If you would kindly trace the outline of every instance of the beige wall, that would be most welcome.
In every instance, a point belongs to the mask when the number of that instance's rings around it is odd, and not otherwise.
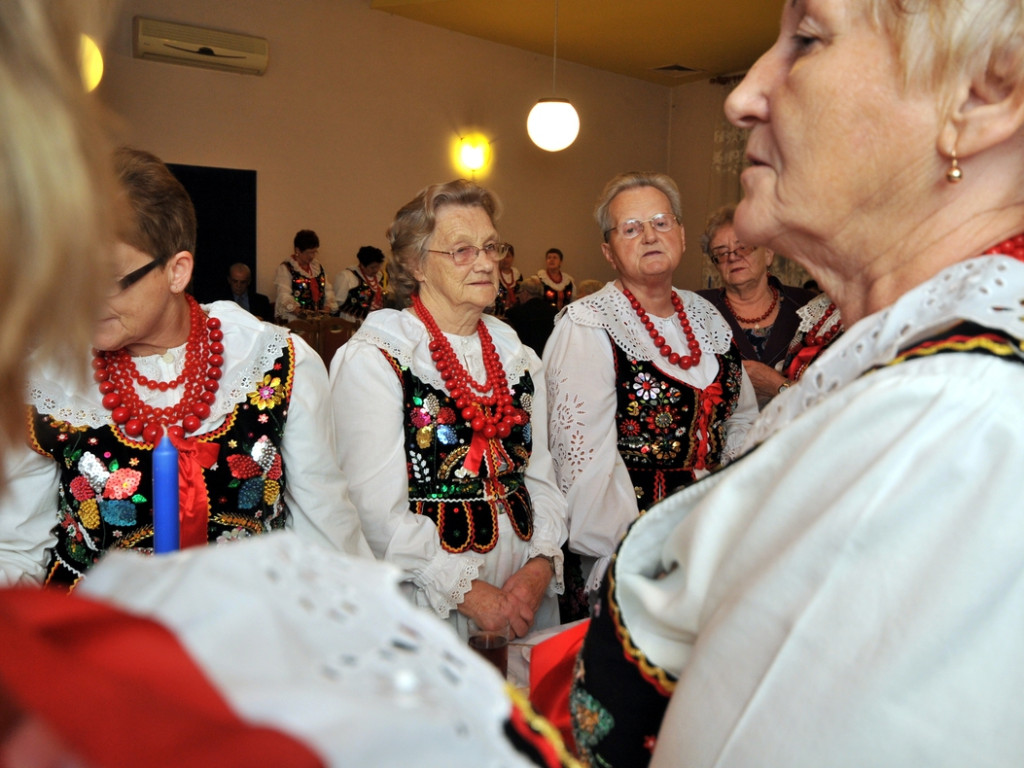
[[[258,288],[273,297],[273,274],[298,228],[314,228],[321,237],[321,258],[330,273],[355,262],[354,253],[364,243],[387,249],[383,234],[396,209],[426,184],[460,176],[451,162],[450,147],[457,136],[476,129],[491,137],[495,160],[489,172],[478,178],[498,194],[506,209],[498,230],[516,246],[518,268],[527,273],[540,269],[546,248],[558,246],[566,253],[565,269],[578,279],[613,276],[601,255],[591,208],[606,179],[623,170],[646,169],[671,172],[682,188],[690,246],[676,283],[694,288],[697,278],[698,236],[704,216],[710,148],[720,96],[707,84],[672,89],[559,61],[557,95],[570,98],[581,114],[582,130],[574,146],[558,154],[534,148],[525,133],[525,118],[537,98],[551,95],[551,58],[460,35],[370,9],[366,0],[125,0],[111,43],[101,97],[123,121],[123,140],[154,152],[169,162],[257,170],[258,184]],[[256,77],[139,60],[131,57],[131,20],[134,14],[267,37],[271,62],[265,75]]]

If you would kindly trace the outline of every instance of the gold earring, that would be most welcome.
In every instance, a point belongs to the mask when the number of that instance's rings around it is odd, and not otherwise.
[[[961,181],[963,174],[958,162],[958,158],[955,148],[951,150],[951,163],[946,175],[947,181],[951,184],[955,184]]]

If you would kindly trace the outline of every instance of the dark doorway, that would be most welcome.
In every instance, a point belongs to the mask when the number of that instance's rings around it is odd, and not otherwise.
[[[256,171],[176,164],[167,163],[170,169],[187,190],[196,209],[198,228],[193,279],[193,294],[202,303],[224,298],[227,290],[227,273],[231,264],[241,262],[249,265],[253,275],[253,286],[257,285],[256,248]]]

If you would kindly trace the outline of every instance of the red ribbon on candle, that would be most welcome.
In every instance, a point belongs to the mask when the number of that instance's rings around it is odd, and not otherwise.
[[[179,454],[180,545],[182,549],[192,546],[205,545],[208,541],[209,497],[202,469],[209,469],[216,463],[219,453],[219,444],[171,435],[171,439]]]

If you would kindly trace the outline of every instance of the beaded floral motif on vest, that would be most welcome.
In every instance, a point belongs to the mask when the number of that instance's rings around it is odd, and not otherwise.
[[[631,358],[613,343],[617,390],[616,424],[618,449],[633,483],[640,511],[644,511],[673,490],[693,482],[695,469],[717,469],[725,443],[725,425],[737,406],[742,380],[742,365],[735,345],[725,355],[718,355],[719,371],[715,380],[704,390],[697,389],[666,374],[649,361]]]
[[[671,695],[678,679],[648,659],[634,642],[615,598],[615,563],[614,559],[602,586],[602,595],[595,605],[585,640],[575,665],[569,703],[577,749],[586,766],[615,765],[644,766],[648,764],[656,742],[658,731]]]
[[[405,444],[409,481],[410,511],[430,517],[437,526],[441,545],[446,551],[457,553],[466,551],[487,552],[496,547],[498,536],[498,514],[507,514],[517,536],[526,542],[533,537],[533,506],[525,482],[525,473],[532,449],[532,424],[514,425],[508,439],[490,439],[478,476],[465,473],[463,464],[473,439],[473,429],[458,413],[452,400],[447,393],[424,382],[383,351],[404,386]],[[513,405],[531,415],[534,382],[527,372],[512,389]]]
[[[321,267],[319,274],[315,277],[311,277],[297,270],[290,262],[286,260],[285,264],[289,271],[291,276],[292,296],[301,308],[309,310],[318,310],[323,308],[325,299],[325,293],[326,279],[324,271]],[[312,284],[315,279],[317,284],[320,300],[315,304],[313,297]]]
[[[151,554],[153,533],[152,466],[153,444],[132,441],[111,425],[95,428],[58,421],[31,408],[30,416],[31,440],[36,451],[55,460],[61,469],[57,503],[56,543],[50,554],[46,583],[73,586],[107,549],[135,549]],[[287,352],[277,359],[255,390],[246,397],[216,430],[196,437],[197,455],[208,455],[199,471],[208,497],[206,530],[209,543],[217,543],[284,528],[289,515],[284,499],[286,479],[279,448],[285,428],[293,381],[294,350],[290,343]]]

